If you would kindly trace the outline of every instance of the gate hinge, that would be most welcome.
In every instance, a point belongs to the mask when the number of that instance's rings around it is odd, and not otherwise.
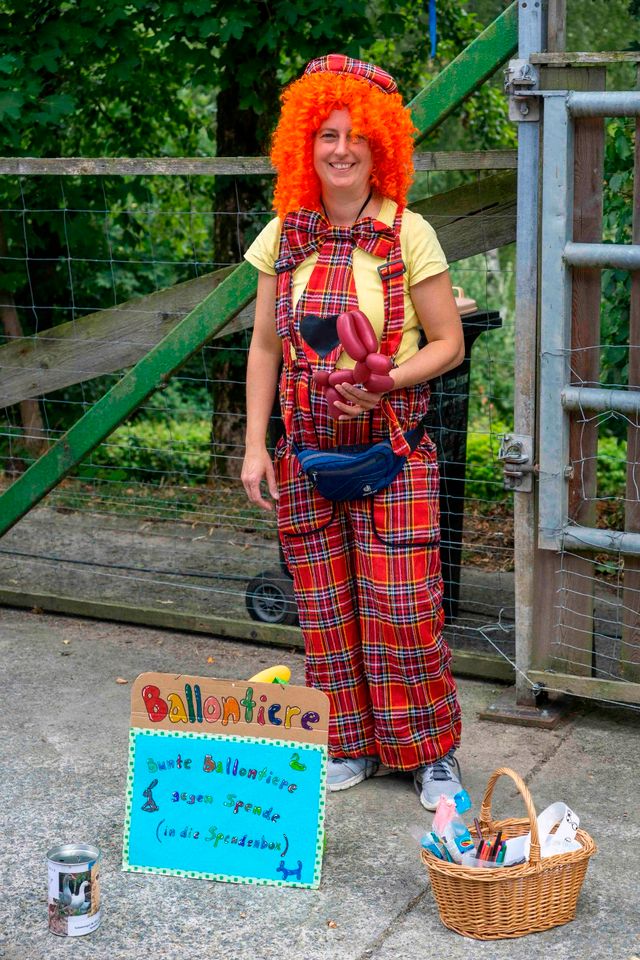
[[[521,492],[531,492],[533,488],[534,465],[533,460],[533,442],[532,437],[523,435],[507,434],[502,436],[498,459],[504,463],[504,485],[505,489]]]
[[[520,59],[515,59],[510,61],[505,71],[504,88],[508,97],[509,119],[516,122],[538,121],[540,115],[539,98],[531,95],[538,84],[538,73],[528,60]]]

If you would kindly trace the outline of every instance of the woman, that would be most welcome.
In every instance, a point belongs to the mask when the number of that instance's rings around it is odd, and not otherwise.
[[[330,790],[340,790],[390,770],[411,771],[423,806],[432,811],[441,793],[453,794],[460,789],[460,772],[454,753],[460,738],[460,712],[450,668],[450,653],[442,637],[442,585],[438,544],[438,475],[434,446],[426,435],[412,453],[403,434],[423,419],[428,401],[427,381],[458,365],[464,357],[463,336],[444,256],[432,229],[421,217],[404,209],[412,175],[413,125],[392,77],[377,67],[338,54],[311,61],[302,77],[285,89],[280,121],[274,135],[271,158],[278,174],[274,204],[277,214],[244,255],[259,271],[255,324],[247,366],[247,433],[242,478],[249,499],[267,511],[273,506],[260,487],[264,482],[277,506],[279,537],[292,575],[305,642],[307,683],[328,693],[331,703],[327,783]],[[388,437],[396,454],[409,455],[401,472],[385,490],[361,499],[333,503],[318,494],[300,467],[293,445],[324,450],[338,445],[374,442]],[[336,316],[356,308],[370,319],[382,354],[393,359],[391,390],[375,392],[358,383],[342,383],[330,414],[320,371],[355,367],[336,334]],[[273,465],[265,440],[279,376],[281,407],[286,434],[278,444]]]

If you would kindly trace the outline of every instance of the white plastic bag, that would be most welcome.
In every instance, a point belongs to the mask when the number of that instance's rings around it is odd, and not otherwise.
[[[542,811],[537,818],[542,858],[548,857],[581,849],[581,845],[575,838],[576,832],[579,826],[579,818],[564,802],[555,802]],[[507,840],[504,865],[508,866],[524,859],[529,860],[531,838],[529,834]],[[555,834],[550,832],[558,824]]]

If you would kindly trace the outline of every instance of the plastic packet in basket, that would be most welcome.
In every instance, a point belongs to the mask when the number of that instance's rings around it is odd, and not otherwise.
[[[581,849],[581,845],[575,838],[576,832],[579,826],[579,817],[564,802],[555,802],[542,811],[537,818],[541,849],[541,857],[548,857]],[[519,862],[523,859],[528,860],[530,851],[530,833],[507,840],[504,866]],[[551,831],[557,824],[557,828],[553,834]]]

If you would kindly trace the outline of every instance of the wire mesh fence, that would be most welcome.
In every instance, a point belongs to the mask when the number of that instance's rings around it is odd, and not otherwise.
[[[107,615],[107,605],[122,618],[185,616],[184,625],[216,629],[227,619],[249,635],[257,620],[271,625],[295,623],[295,603],[277,543],[274,517],[249,505],[239,480],[244,434],[244,371],[251,330],[250,309],[190,358],[183,368],[130,416],[0,542],[0,591],[34,597],[73,597]],[[0,446],[4,488],[23,473],[33,459],[57,440],[224,275],[271,216],[267,200],[251,210],[215,210],[215,178],[200,176],[23,176],[2,178],[1,259],[8,282],[0,300],[5,338],[0,350],[2,411]],[[453,280],[478,307],[464,318],[468,355],[466,365],[433,383],[431,431],[441,454],[443,553],[448,609],[447,635],[455,651],[501,656],[506,679],[514,657],[512,494],[504,492],[498,454],[501,433],[512,428],[513,376],[514,246],[491,247],[487,239],[505,228],[495,217],[480,224],[481,252],[458,258],[455,237],[445,243]],[[417,200],[455,196],[456,187],[480,191],[487,171],[467,171],[420,173],[414,191]],[[446,239],[448,221],[461,215],[452,198],[428,217]],[[219,257],[221,230],[232,236],[232,256]],[[512,223],[513,211],[503,211],[502,221]]]
[[[177,291],[232,264],[213,258],[214,226],[217,219],[241,219],[211,210],[212,178],[45,178],[21,178],[5,185],[5,194],[17,201],[2,212],[5,237],[4,266],[13,271],[12,296],[3,298],[3,312],[13,314],[14,332],[6,337],[3,381],[19,399],[31,393],[31,380],[38,380],[36,408],[27,426],[21,402],[6,408],[2,435],[3,467],[8,481],[20,474],[43,447],[56,441],[130,366],[153,347],[166,328],[156,322],[163,315],[169,329],[204,293],[166,298],[161,291]],[[22,521],[3,542],[6,570],[19,571],[20,586],[31,580],[32,589],[138,605],[165,604],[238,616],[245,609],[239,584],[252,577],[252,562],[242,563],[243,550],[251,550],[251,540],[273,544],[273,522],[250,512],[237,483],[242,449],[242,379],[249,334],[241,332],[203,348],[163,390],[157,392],[83,462],[48,498],[45,528],[58,524],[61,511],[74,522],[66,524],[65,548],[54,531],[49,539],[38,526],[37,514]],[[267,211],[251,214],[256,229],[270,217]],[[24,355],[37,338],[37,356]],[[207,552],[188,545],[207,543]],[[108,313],[124,303],[127,311]]]
[[[557,570],[559,577],[555,611],[558,634],[552,652],[552,664],[560,671],[614,680],[630,679],[633,672],[637,672],[638,660],[628,648],[628,614],[635,614],[635,603],[638,593],[637,588],[625,587],[624,561],[620,555],[604,554],[588,558],[567,549],[559,554]],[[588,593],[591,598],[591,613],[585,613],[582,601]],[[580,560],[582,570],[577,574],[571,560]],[[637,643],[632,641],[631,646],[637,649]]]
[[[46,595],[79,599],[104,611],[109,604],[120,616],[188,614],[206,623],[262,621],[274,625],[295,623],[295,603],[277,545],[274,517],[249,506],[239,481],[244,429],[244,370],[251,329],[250,310],[194,355],[183,368],[104,441],[43,503],[5,536],[0,547],[0,588],[36,597]],[[190,284],[209,283],[238,261],[242,250],[271,215],[266,204],[251,211],[216,211],[211,204],[214,182],[207,177],[47,177],[5,178],[2,217],[2,271],[9,280],[1,305],[5,337],[0,357],[4,401],[0,451],[6,488],[42,450],[55,441],[202,296],[207,287],[190,290]],[[505,246],[461,259],[450,253],[452,278],[477,304],[478,310],[464,318],[468,352],[467,364],[433,384],[431,433],[439,446],[442,478],[442,548],[447,595],[447,637],[456,651],[498,655],[510,668],[515,650],[512,495],[504,491],[498,456],[500,436],[512,426],[514,246]],[[605,679],[636,679],[637,647],[634,619],[640,587],[629,559],[609,554],[591,558],[564,550],[557,557],[550,668]],[[625,479],[633,461],[626,446],[632,419],[613,412],[584,411],[574,417],[574,484],[582,511],[594,511],[596,526],[620,530],[637,495]],[[478,184],[483,174],[422,173],[415,189],[422,196],[446,195],[461,180]],[[603,369],[624,368],[627,342],[581,347],[569,364],[582,370],[585,348],[604,356]],[[216,223],[226,218],[238,241],[234,258],[216,259]],[[430,216],[435,227],[445,229],[450,213],[444,205]],[[610,375],[589,385],[612,385]]]

